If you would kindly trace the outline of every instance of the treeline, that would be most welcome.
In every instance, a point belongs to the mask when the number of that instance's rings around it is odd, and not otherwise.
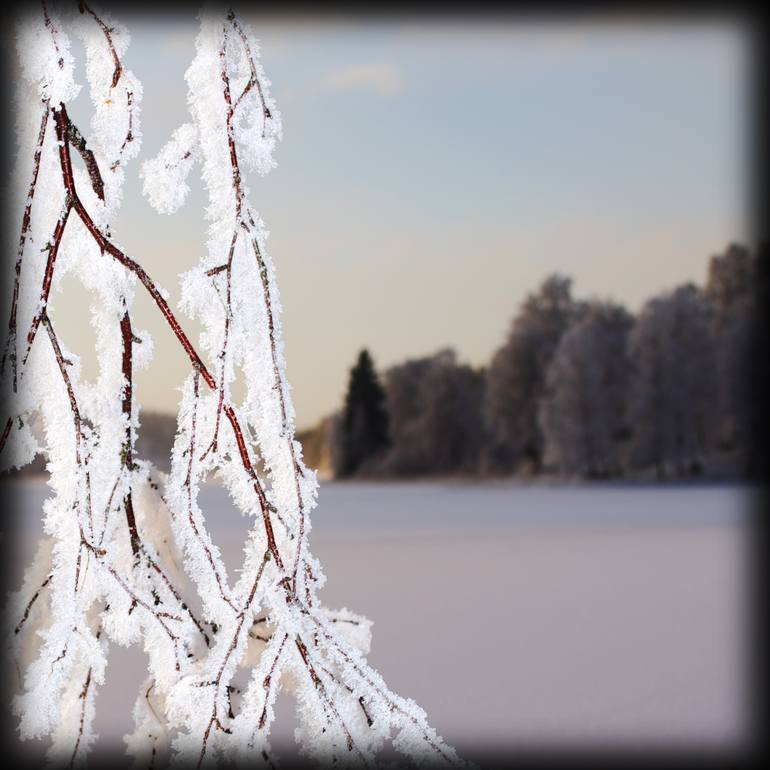
[[[660,479],[702,475],[752,476],[759,468],[750,430],[760,417],[759,369],[765,352],[760,348],[758,309],[767,300],[765,251],[759,256],[733,244],[710,261],[704,287],[687,284],[648,300],[636,317],[616,302],[575,299],[570,278],[554,274],[524,300],[513,320],[507,337],[485,368],[479,369],[460,363],[452,349],[392,366],[378,376],[368,351],[362,351],[352,369],[344,407],[304,439],[316,442],[310,464],[328,464],[334,477],[399,477],[464,474],[555,474],[568,477],[602,478],[651,475]]]

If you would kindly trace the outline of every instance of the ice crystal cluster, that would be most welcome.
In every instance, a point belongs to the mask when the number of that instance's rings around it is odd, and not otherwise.
[[[370,622],[346,610],[330,611],[316,600],[325,577],[309,549],[310,513],[317,499],[317,478],[303,463],[284,366],[279,297],[262,221],[250,203],[245,172],[268,173],[281,132],[280,116],[258,57],[258,44],[248,26],[229,10],[202,11],[194,59],[186,74],[190,119],[142,170],[145,195],[159,212],[172,213],[184,203],[190,171],[197,165],[209,196],[207,255],[182,277],[182,310],[204,329],[196,346],[139,260],[121,250],[110,231],[120,201],[125,164],[139,152],[141,85],[121,63],[130,39],[123,25],[85,3],[54,6],[44,3],[20,22],[17,37],[21,76],[17,97],[19,156],[14,176],[17,228],[8,249],[13,253],[12,295],[5,299],[8,327],[1,361],[5,404],[0,452],[4,467],[27,465],[39,452],[46,458],[50,495],[44,505],[44,535],[9,611],[8,635],[15,679],[14,705],[22,739],[50,737],[50,758],[79,765],[97,740],[92,728],[98,688],[104,683],[110,645],[140,645],[147,657],[147,679],[137,683],[133,732],[125,737],[126,749],[142,767],[162,759],[198,765],[225,759],[252,764],[275,762],[269,739],[277,694],[284,688],[296,696],[299,726],[295,733],[302,755],[324,762],[371,764],[386,741],[416,761],[458,762],[456,755],[428,725],[422,709],[392,692],[366,662]],[[134,292],[147,291],[190,360],[168,478],[134,453],[141,420],[133,389],[133,374],[152,359],[149,334],[132,327]],[[90,290],[99,372],[89,381],[54,326],[53,294],[68,274]],[[199,489],[207,478],[217,478],[252,523],[238,580],[231,583],[200,506]],[[89,132],[80,131],[66,109],[78,93],[70,36],[80,36],[87,56],[85,70],[94,110]],[[245,395],[235,398],[233,385],[240,377]],[[246,684],[234,685],[239,669]]]

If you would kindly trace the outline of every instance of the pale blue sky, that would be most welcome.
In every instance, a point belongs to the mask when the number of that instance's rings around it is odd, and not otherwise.
[[[521,298],[553,270],[573,275],[578,296],[613,296],[635,310],[646,297],[687,280],[703,281],[708,257],[734,239],[751,243],[747,199],[749,47],[741,28],[727,23],[616,22],[446,21],[253,18],[284,123],[284,141],[277,151],[278,168],[266,177],[250,179],[253,201],[267,223],[283,301],[287,361],[301,428],[335,409],[343,396],[348,368],[360,347],[369,346],[380,368],[449,345],[471,364],[483,364],[501,342]],[[193,54],[195,20],[127,19],[134,38],[124,61],[144,83],[142,160],[155,154],[176,126],[186,121],[184,72]],[[177,298],[178,274],[197,261],[204,244],[203,193],[198,182],[187,206],[171,218],[158,216],[140,196],[137,161],[129,168],[124,207],[114,235]],[[169,333],[150,319],[150,305],[141,304],[137,325],[152,329],[158,360],[139,380],[140,396],[149,407],[174,410],[186,364]]]

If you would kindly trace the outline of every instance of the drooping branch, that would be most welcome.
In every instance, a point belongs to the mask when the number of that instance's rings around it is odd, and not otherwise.
[[[257,238],[253,235],[254,219],[250,212],[243,213],[243,200],[242,177],[235,140],[233,122],[236,108],[250,86],[248,84],[235,106],[232,101],[229,76],[226,65],[227,27],[225,30],[219,54],[221,69],[220,75],[226,112],[226,130],[231,168],[232,183],[235,196],[234,220],[236,224],[230,248],[227,265],[227,299],[225,320],[224,345],[226,350],[230,319],[230,289],[232,266],[232,259],[240,227],[250,236],[253,250],[258,263],[268,324],[268,330],[274,379],[274,388],[278,394],[281,412],[282,432],[287,443],[294,476],[298,517],[298,534],[292,570],[292,589],[296,591],[297,577],[304,539],[305,513],[299,482],[301,471],[296,456],[292,435],[289,429],[283,382],[277,359],[274,318],[266,267],[260,253]],[[250,85],[253,81],[258,86],[265,120],[270,117],[256,72],[247,39],[231,9],[228,13],[228,21],[241,37],[251,69]],[[223,368],[222,388],[224,389],[224,372]],[[222,354],[224,360],[224,348]]]
[[[210,389],[216,390],[217,384],[187,336],[158,288],[143,268],[110,241],[98,228],[81,201],[77,192],[71,165],[67,127],[69,122],[64,104],[54,109],[57,138],[60,143],[60,161],[64,185],[70,201],[66,210],[66,217],[73,209],[101,250],[108,253],[137,277],[153,299],[196,370]],[[269,545],[277,564],[283,564],[275,542],[270,515],[271,507],[268,502],[261,483],[249,457],[241,427],[232,407],[227,403],[223,409],[234,432],[242,464],[252,480],[262,513]],[[47,269],[44,290],[47,301],[53,270],[54,252],[53,257],[49,256],[50,269]],[[55,233],[55,242],[57,250],[67,217]]]
[[[368,646],[368,623],[343,610],[337,617],[316,603],[316,590],[323,578],[305,545],[316,489],[314,475],[306,471],[294,440],[293,409],[285,377],[280,328],[280,304],[262,223],[248,202],[241,163],[268,170],[281,119],[269,96],[253,38],[232,11],[214,21],[204,14],[193,76],[193,123],[182,126],[155,168],[170,173],[153,192],[168,212],[180,203],[167,179],[184,180],[192,162],[203,161],[212,202],[213,237],[204,271],[226,310],[221,324],[218,309],[201,317],[208,336],[200,340],[211,362],[209,368],[142,264],[115,245],[109,223],[124,175],[111,175],[136,148],[139,88],[120,60],[125,31],[81,1],[78,9],[96,22],[81,28],[88,50],[92,95],[98,94],[94,136],[85,139],[66,113],[75,86],[46,105],[33,167],[32,187],[23,221],[9,340],[19,317],[32,318],[20,371],[44,364],[62,383],[40,399],[46,431],[54,427],[75,446],[52,446],[56,434],[46,435],[56,495],[49,520],[58,559],[53,565],[43,559],[27,581],[18,609],[16,636],[40,632],[40,611],[31,612],[45,588],[61,606],[62,620],[54,619],[41,661],[56,675],[24,681],[30,705],[41,692],[49,705],[39,730],[33,722],[28,734],[49,733],[59,715],[55,707],[66,676],[78,709],[70,709],[71,763],[88,750],[93,692],[104,664],[96,649],[103,628],[110,641],[130,642],[149,633],[150,677],[138,693],[133,750],[147,751],[150,765],[172,728],[180,728],[173,747],[200,764],[218,749],[228,758],[250,748],[272,767],[267,737],[282,674],[287,672],[309,712],[305,739],[335,757],[370,761],[376,745],[393,730],[405,730],[447,763],[457,759],[427,724],[421,711],[388,691],[377,674],[351,650]],[[133,372],[145,357],[133,330],[131,304],[135,279],[143,286],[191,362],[165,497],[158,492],[151,468],[135,454],[138,411]],[[98,340],[101,393],[94,400],[60,345],[49,314],[49,294],[59,278],[60,250],[82,249],[85,242],[98,247],[89,271],[109,262],[113,284],[99,287]],[[198,498],[200,485],[210,471],[220,474],[240,507],[257,514],[239,579],[231,587],[222,558],[210,537]],[[58,168],[49,183],[62,212],[51,228],[36,306],[17,316],[18,299],[35,293],[18,289],[28,231],[43,243],[30,206],[45,151]],[[57,69],[70,68],[69,41],[43,5],[44,23],[52,38]],[[243,405],[230,398],[231,369],[240,365],[250,380]],[[30,357],[40,325],[47,331],[56,366],[40,355]],[[243,691],[233,683],[236,669],[258,659],[251,682]],[[200,620],[183,598],[188,578],[204,604]],[[94,82],[94,72],[110,77],[118,96]],[[73,173],[71,148],[82,158],[86,174]],[[99,132],[114,115],[127,130]],[[11,433],[16,415],[10,415],[0,440],[0,451]],[[53,120],[57,143],[44,143],[48,119]],[[62,476],[74,466],[75,489]],[[183,557],[184,579],[178,583],[179,554]],[[200,688],[201,698],[190,699],[190,687]],[[201,379],[212,395],[200,395]],[[223,436],[223,415],[231,427]],[[284,529],[274,531],[274,516]]]

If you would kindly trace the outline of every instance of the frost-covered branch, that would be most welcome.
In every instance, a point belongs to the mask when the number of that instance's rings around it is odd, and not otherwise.
[[[117,245],[110,226],[121,200],[124,164],[139,151],[141,85],[123,63],[129,34],[116,20],[82,2],[62,14],[46,5],[19,26],[18,45],[24,79],[19,98],[19,184],[25,184],[2,370],[10,413],[4,416],[0,455],[7,465],[25,465],[40,451],[48,461],[50,496],[44,506],[45,533],[14,602],[9,642],[18,673],[16,700],[22,738],[51,736],[51,756],[78,764],[91,749],[95,691],[103,684],[110,644],[141,644],[148,657],[149,676],[139,687],[134,710],[135,729],[125,743],[138,762],[154,762],[164,749],[199,765],[220,759],[274,761],[268,738],[279,690],[291,687],[299,701],[300,727],[296,734],[303,753],[320,761],[370,762],[389,737],[396,748],[417,759],[459,762],[413,702],[393,694],[366,661],[370,623],[346,610],[331,612],[317,601],[325,576],[309,549],[310,512],[316,503],[317,483],[294,437],[294,413],[285,373],[278,290],[263,223],[250,203],[246,172],[268,173],[282,128],[251,30],[231,11],[203,13],[193,61],[187,73],[191,119],[143,169],[145,192],[157,210],[172,214],[185,200],[189,172],[197,162],[209,196],[208,254],[182,278],[182,310],[201,322],[202,332],[196,345],[143,265]],[[184,382],[170,472],[161,495],[155,470],[135,452],[139,415],[132,378],[152,357],[151,339],[133,326],[132,304],[137,285],[147,292],[191,362]],[[93,383],[82,379],[79,360],[55,331],[55,291],[65,274],[73,274],[91,293],[99,371]],[[200,506],[199,488],[210,475],[220,480],[242,512],[253,519],[238,580],[231,581]],[[75,31],[84,41],[94,114],[89,133],[75,125],[66,108],[78,94],[68,33]],[[232,684],[239,667],[252,672],[245,688]],[[245,396],[236,399],[231,388],[238,376],[246,383]],[[20,359],[18,329],[25,331]]]

